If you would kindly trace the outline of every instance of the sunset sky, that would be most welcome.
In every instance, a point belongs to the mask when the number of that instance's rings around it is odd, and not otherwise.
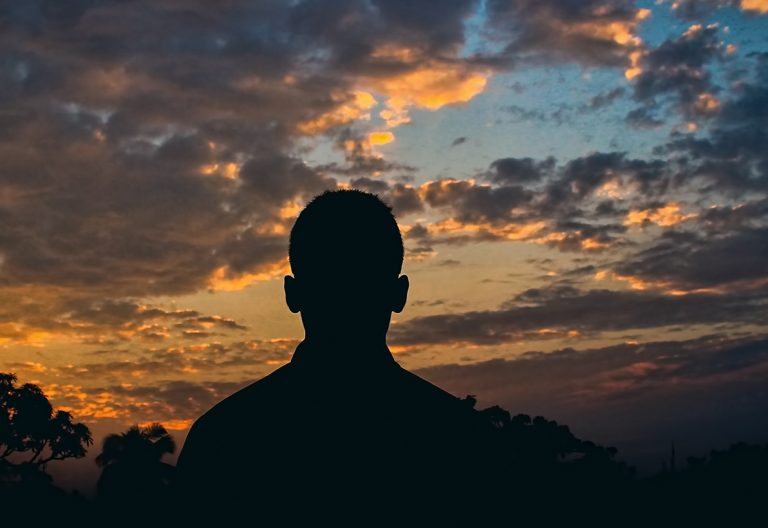
[[[27,0],[0,3],[0,372],[16,372],[21,382],[37,382],[57,405],[90,425],[97,440],[130,424],[160,421],[181,441],[194,420],[221,399],[288,362],[303,334],[299,318],[285,308],[281,278],[289,272],[286,237],[304,202],[326,189],[355,187],[377,193],[394,207],[407,246],[404,270],[412,282],[409,304],[390,329],[389,343],[399,363],[458,396],[477,395],[480,407],[499,404],[513,413],[539,414],[569,425],[577,436],[617,447],[628,459],[655,471],[673,439],[684,456],[739,441],[768,442],[768,26],[768,0],[629,1],[591,0]]]

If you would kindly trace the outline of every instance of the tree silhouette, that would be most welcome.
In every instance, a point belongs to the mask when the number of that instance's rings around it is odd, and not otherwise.
[[[3,513],[3,520],[10,524],[28,521],[29,511],[36,511],[36,521],[40,523],[59,522],[64,516],[75,517],[80,504],[74,501],[62,490],[54,486],[51,478],[45,471],[48,462],[85,457],[87,447],[92,443],[91,434],[87,426],[81,423],[73,423],[71,414],[65,411],[55,411],[42,390],[34,384],[17,385],[17,376],[9,373],[0,373],[0,509]],[[44,511],[40,511],[39,504],[46,504]]]
[[[493,426],[497,433],[495,441],[486,447],[494,452],[495,469],[488,483],[481,484],[487,488],[486,495],[492,495],[497,503],[502,504],[514,498],[514,503],[525,506],[514,510],[514,524],[525,526],[531,525],[552,526],[563,524],[574,526],[608,526],[627,525],[627,520],[620,518],[627,508],[635,485],[635,470],[614,459],[618,451],[612,447],[603,447],[576,437],[568,427],[540,416],[533,418],[524,414],[513,416],[498,405],[478,411]],[[498,516],[499,524],[512,524],[506,513]],[[462,401],[473,408],[477,400],[469,396]]]
[[[71,413],[61,410],[55,411],[46,396],[38,386],[29,383],[16,387],[17,377],[13,374],[0,373],[0,467],[0,476],[19,478],[41,472],[50,461],[85,457],[87,448],[92,442],[90,430],[83,423],[73,423]]]
[[[174,467],[162,461],[163,455],[175,453],[175,440],[160,423],[154,423],[143,427],[135,425],[123,433],[109,435],[104,439],[102,451],[94,460],[103,469],[97,484],[98,499],[108,508],[121,507],[127,505],[142,505],[142,516],[148,508],[159,508],[167,498]]]

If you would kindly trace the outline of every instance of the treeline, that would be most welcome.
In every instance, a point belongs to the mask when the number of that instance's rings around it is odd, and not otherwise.
[[[487,446],[494,459],[488,483],[466,482],[467,487],[487,490],[487,507],[502,526],[768,526],[768,447],[739,443],[724,451],[713,451],[706,458],[689,457],[683,469],[671,467],[657,475],[638,480],[634,468],[616,460],[617,450],[575,437],[568,427],[542,417],[514,416],[497,406],[477,411],[496,429],[494,444]],[[96,462],[102,469],[95,499],[87,499],[76,492],[68,493],[56,487],[46,472],[47,465],[68,458],[82,458],[93,442],[87,426],[73,422],[70,413],[54,410],[41,390],[32,384],[17,385],[16,376],[0,373],[0,519],[17,526],[60,525],[129,525],[150,520],[173,526],[174,512],[174,467],[163,462],[164,455],[176,452],[174,440],[160,424],[134,427],[103,439]],[[215,452],[210,455],[232,459],[246,454]],[[468,395],[464,403],[474,408],[476,400]],[[258,505],[255,497],[254,522],[258,520]],[[226,431],[222,431],[222,445],[226,445]]]

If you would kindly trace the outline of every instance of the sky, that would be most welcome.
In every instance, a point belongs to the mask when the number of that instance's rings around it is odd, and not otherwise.
[[[493,405],[566,423],[578,437],[617,447],[621,457],[649,471],[658,470],[672,440],[679,454],[701,454],[736,441],[768,442],[768,0],[419,0],[71,0],[0,1],[0,370],[40,385],[54,403],[91,427],[96,443],[88,460],[49,467],[59,484],[80,486],[104,435],[137,423],[162,422],[181,443],[193,421],[216,403],[288,362],[303,333],[299,318],[286,308],[281,286],[287,263],[287,235],[302,205],[325,189],[356,188],[376,193],[392,206],[404,236],[411,289],[407,308],[395,317],[387,340],[399,363],[457,396],[476,395],[479,408]]]

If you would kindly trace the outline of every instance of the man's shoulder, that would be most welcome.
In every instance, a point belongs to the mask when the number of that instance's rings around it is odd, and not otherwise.
[[[213,427],[219,427],[224,424],[231,425],[233,421],[241,420],[246,417],[252,418],[264,413],[271,406],[278,405],[285,401],[284,396],[290,388],[294,374],[292,366],[288,363],[265,377],[252,383],[219,402],[196,421],[193,428],[198,430]]]
[[[461,405],[461,400],[455,396],[426,380],[414,373],[401,367],[398,371],[398,381],[401,386],[407,390],[416,393],[429,403],[457,406]]]
[[[402,368],[398,374],[398,390],[402,391],[404,397],[413,405],[436,416],[442,416],[446,418],[478,421],[479,413],[473,409],[472,404],[448,392],[426,380],[414,373]]]

